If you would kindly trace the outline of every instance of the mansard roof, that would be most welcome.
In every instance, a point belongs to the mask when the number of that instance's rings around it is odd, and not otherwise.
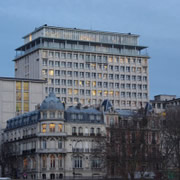
[[[64,111],[64,105],[62,103],[56,96],[52,91],[47,98],[43,101],[40,107],[40,110],[59,110]]]
[[[40,118],[40,114],[38,110],[36,110],[34,111],[20,115],[13,118],[7,121],[7,123],[6,130],[11,129],[12,129],[26,125],[34,124],[34,123],[38,122],[39,118]]]

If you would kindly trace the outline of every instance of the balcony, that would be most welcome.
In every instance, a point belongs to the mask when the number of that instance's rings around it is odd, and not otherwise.
[[[67,136],[67,134],[63,132],[48,132],[44,133],[41,133],[37,134],[38,137],[41,136],[45,137],[50,136]]]
[[[50,149],[38,149],[37,148],[36,153],[66,153],[67,152],[65,148],[60,149],[56,148],[52,148]]]
[[[95,136],[95,133],[90,133],[90,136]]]

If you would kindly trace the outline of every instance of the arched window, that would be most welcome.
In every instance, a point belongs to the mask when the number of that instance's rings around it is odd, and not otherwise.
[[[56,156],[52,155],[50,157],[50,166],[51,168],[55,168],[55,157]]]
[[[42,158],[42,167],[45,168],[46,168],[47,160],[46,156],[44,155]]]
[[[83,128],[81,127],[80,126],[78,132],[79,130],[78,134],[79,132],[79,135],[83,135]]]
[[[91,136],[95,135],[94,134],[94,128],[91,128],[90,133]]]
[[[28,161],[27,158],[24,158],[23,163],[23,168],[26,169],[27,169],[28,165]]]
[[[99,137],[101,134],[101,129],[99,128],[97,128],[97,132],[96,132]]]
[[[60,154],[58,157],[58,167],[61,168],[62,168],[62,156]]]
[[[76,127],[72,127],[72,135],[76,135]]]
[[[32,169],[36,169],[36,160],[33,156],[32,161]]]

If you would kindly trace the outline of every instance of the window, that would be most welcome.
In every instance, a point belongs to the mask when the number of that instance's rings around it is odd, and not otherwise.
[[[76,127],[72,127],[72,134],[76,134]]]
[[[59,168],[62,168],[62,156],[60,154],[58,157],[58,164]]]
[[[55,168],[55,157],[56,156],[52,155],[50,157],[50,168]]]
[[[47,61],[47,59],[43,59],[43,66],[47,66],[48,59]]]
[[[46,119],[47,117],[47,112],[43,112],[43,118]]]
[[[43,140],[42,143],[42,148],[45,149],[46,149],[46,140]]]
[[[46,126],[46,124],[42,124],[42,132],[45,133],[46,131],[47,124]]]
[[[71,95],[72,95],[72,88],[68,88],[68,94]]]
[[[83,130],[82,127],[81,128],[80,126],[78,131],[80,132],[78,132],[81,136],[83,134]]]
[[[74,163],[73,168],[82,168],[82,157],[74,157]]]
[[[45,155],[42,157],[42,167],[45,168],[46,168],[46,165],[47,159]]]
[[[28,161],[27,158],[24,158],[23,163],[23,168],[26,169],[27,169],[28,165]]]
[[[49,66],[52,67],[54,66],[54,61],[49,61]]]
[[[50,112],[50,118],[55,118],[55,112]]]
[[[67,66],[68,68],[72,68],[72,62],[67,62]]]
[[[95,158],[97,159],[93,159],[92,162],[92,168],[100,168],[101,162],[99,158]]]
[[[91,128],[90,131],[91,134],[94,134],[94,128]]]
[[[62,149],[62,140],[59,140],[58,143],[58,148],[61,149]]]
[[[49,131],[51,132],[55,132],[55,124],[50,124],[49,127]]]
[[[54,70],[49,70],[49,75],[52,76],[54,75]]]
[[[61,132],[62,132],[63,125],[62,124],[58,124],[58,131]]]
[[[102,88],[100,87],[102,87],[102,82],[98,82],[98,87]]]

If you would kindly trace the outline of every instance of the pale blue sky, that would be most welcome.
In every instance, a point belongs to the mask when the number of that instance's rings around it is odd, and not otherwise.
[[[0,63],[0,76],[14,76],[14,64],[12,60],[14,57],[15,53],[14,49],[20,46],[23,42],[22,37],[33,30],[36,27],[46,24],[56,26],[89,29],[107,31],[112,31],[125,33],[129,32],[140,35],[140,44],[148,46],[148,52],[151,58],[149,61],[150,91],[150,98],[157,94],[175,94],[180,96],[180,17],[180,13],[179,9],[180,5],[180,0],[99,0],[0,0]]]

